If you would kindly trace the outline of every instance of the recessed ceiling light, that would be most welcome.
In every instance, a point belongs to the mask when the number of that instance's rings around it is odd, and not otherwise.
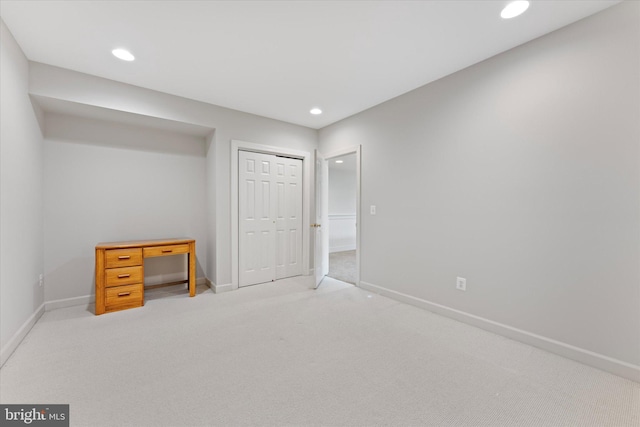
[[[345,161],[341,160],[336,160],[335,163],[340,164],[341,164]]]
[[[322,114],[322,110],[321,109],[316,107],[317,108],[312,108],[310,111],[311,114],[316,115]]]
[[[505,6],[501,13],[501,17],[504,19],[509,19],[517,16],[521,14],[527,10],[529,6],[529,1],[523,0],[517,0],[511,2]]]
[[[135,58],[128,50],[119,48],[117,49],[112,50],[112,54],[118,58],[125,61],[133,61]]]

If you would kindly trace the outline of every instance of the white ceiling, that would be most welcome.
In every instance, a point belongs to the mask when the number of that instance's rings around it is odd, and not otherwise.
[[[533,1],[525,15],[505,21],[498,15],[507,1],[95,1],[21,1],[1,0],[0,14],[28,59],[313,128],[323,127],[611,6],[620,1],[599,0]],[[128,48],[137,58],[129,63],[115,59],[110,51],[117,47]],[[311,116],[308,111],[316,105],[325,110],[321,116]]]

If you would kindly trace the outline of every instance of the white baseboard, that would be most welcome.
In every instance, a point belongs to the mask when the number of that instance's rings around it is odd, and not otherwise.
[[[95,303],[95,294],[83,296],[56,300],[45,302],[45,311],[50,311],[56,309],[65,308],[73,306],[82,305],[91,305]],[[206,277],[196,278],[196,285],[208,285]]]
[[[212,283],[212,288],[216,294],[218,293],[227,292],[235,289],[232,283],[225,284],[221,285],[218,285],[214,283]]]
[[[57,309],[80,305],[85,305],[89,306],[95,302],[95,295],[87,295],[78,297],[55,300],[45,302],[45,311],[49,311]]]
[[[36,310],[24,323],[7,343],[0,351],[0,366],[1,368],[18,347],[29,332],[39,319],[45,313],[45,305],[43,302]]]
[[[536,347],[579,362],[611,373],[640,383],[640,366],[635,365],[600,354],[506,325],[445,306],[369,283],[364,281],[360,281],[360,287],[398,301],[412,305],[489,331]]]
[[[95,303],[95,294],[83,296],[57,300],[49,301],[45,303],[45,309],[46,311],[80,305],[91,305]],[[203,277],[196,279],[196,285],[201,285],[206,284],[207,279]]]

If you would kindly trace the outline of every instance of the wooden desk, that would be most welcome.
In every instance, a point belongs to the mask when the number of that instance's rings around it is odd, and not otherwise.
[[[96,245],[95,266],[95,285],[96,289],[95,314],[99,315],[104,313],[144,306],[144,258],[184,254],[188,254],[188,279],[159,285],[149,286],[150,288],[188,283],[189,293],[191,297],[195,296],[196,289],[195,270],[195,240],[187,238],[100,243]]]

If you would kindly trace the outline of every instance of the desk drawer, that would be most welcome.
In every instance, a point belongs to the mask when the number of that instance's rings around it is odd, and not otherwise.
[[[105,260],[106,268],[113,268],[131,266],[142,265],[142,248],[133,248],[131,249],[111,249],[105,251]]]
[[[189,244],[180,244],[178,245],[158,246],[154,247],[150,247],[144,248],[144,258],[150,257],[165,256],[169,255],[184,254],[189,252]]]
[[[143,283],[135,284],[115,287],[107,288],[105,291],[105,304],[107,309],[116,307],[117,306],[131,306],[142,305],[143,297]]]
[[[105,286],[109,287],[139,283],[143,282],[143,266],[135,266],[133,267],[126,267],[109,269],[105,270]]]

